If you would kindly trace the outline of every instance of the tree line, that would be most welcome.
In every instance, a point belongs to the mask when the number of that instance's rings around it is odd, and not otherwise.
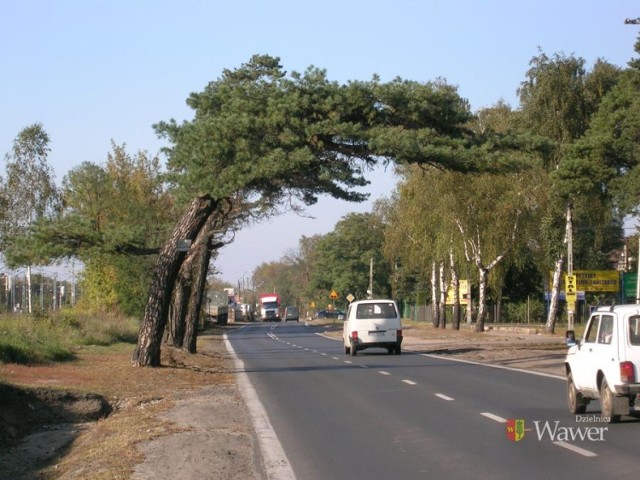
[[[329,81],[324,70],[312,66],[302,73],[284,71],[278,58],[260,54],[187,97],[194,117],[181,123],[171,120],[153,125],[157,135],[166,141],[164,170],[158,158],[141,151],[132,156],[115,143],[105,165],[86,162],[67,173],[61,189],[44,196],[48,182],[42,182],[43,198],[16,209],[6,209],[2,238],[3,256],[9,265],[35,265],[70,256],[84,262],[85,302],[93,308],[115,308],[142,316],[140,332],[132,363],[137,366],[159,366],[161,344],[165,341],[193,352],[210,262],[239,228],[285,209],[301,209],[316,202],[321,194],[356,203],[365,197],[353,189],[367,184],[366,172],[378,163],[393,164],[403,176],[395,196],[375,214],[349,217],[326,237],[302,239],[300,253],[291,261],[301,266],[296,275],[314,288],[361,288],[355,282],[372,257],[376,263],[375,289],[397,289],[400,284],[429,280],[433,299],[442,298],[442,287],[462,269],[474,267],[480,296],[497,291],[508,275],[540,274],[550,267],[562,271],[567,204],[584,234],[576,238],[576,261],[584,268],[604,264],[620,238],[622,216],[637,210],[637,92],[640,73],[634,60],[624,70],[599,60],[588,73],[581,58],[538,54],[519,90],[521,108],[513,110],[502,102],[474,114],[454,87],[442,81],[420,82],[402,79],[338,82]],[[20,133],[6,161],[39,167],[52,179],[45,163],[49,140],[42,125],[34,124]],[[307,255],[330,252],[336,262],[314,263]],[[355,228],[371,232],[365,244],[349,236]],[[1,200],[7,202],[19,188],[6,181]],[[19,211],[22,216],[18,229],[8,227]],[[485,314],[480,303],[477,326],[482,330]],[[351,265],[350,271],[335,269],[337,264]]]

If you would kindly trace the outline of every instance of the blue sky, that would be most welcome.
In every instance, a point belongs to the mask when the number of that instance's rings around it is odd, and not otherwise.
[[[59,183],[69,170],[84,161],[104,163],[112,140],[134,154],[139,148],[155,155],[163,144],[156,137],[151,126],[160,120],[192,118],[184,100],[226,70],[238,67],[256,53],[278,56],[286,70],[303,71],[309,64],[325,69],[331,81],[367,80],[377,73],[384,81],[399,76],[410,80],[427,81],[443,78],[458,87],[460,95],[468,99],[474,111],[503,99],[517,108],[516,91],[539,47],[546,54],[563,53],[585,58],[588,69],[598,57],[623,67],[635,54],[633,49],[640,27],[623,24],[626,17],[640,18],[640,3],[629,0],[542,0],[538,1],[404,0],[322,0],[247,0],[221,1],[191,0],[0,0],[0,68],[2,72],[0,94],[0,174],[4,174],[4,158],[20,129],[40,121],[51,137],[50,161]],[[262,262],[277,260],[288,250],[295,249],[301,236],[327,232],[349,211],[370,211],[371,204],[355,205],[324,198],[308,212],[311,218],[285,215],[237,234],[235,242],[223,249],[215,265],[223,278],[235,283]],[[372,173],[371,199],[389,195],[396,184],[391,171]]]

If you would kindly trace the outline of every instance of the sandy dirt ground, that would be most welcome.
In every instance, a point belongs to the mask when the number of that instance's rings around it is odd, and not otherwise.
[[[194,480],[199,479],[264,480],[266,475],[250,415],[236,383],[227,381],[209,384],[187,392],[164,393],[157,402],[166,408],[156,408],[154,415],[165,426],[162,434],[152,435],[135,443],[136,452],[128,476],[116,477],[138,480],[157,479]],[[73,442],[92,442],[91,432],[102,422],[114,421],[125,409],[121,406],[112,413],[100,398],[49,398],[48,401],[67,402],[74,407],[78,414],[56,419],[51,418],[39,428],[32,426],[33,433],[16,442],[0,443],[0,477],[19,480],[37,478],[68,479],[114,478],[100,473],[101,464],[96,461],[94,466],[86,455],[76,461],[78,465],[65,466],[64,475],[56,476],[56,463]],[[490,331],[480,334],[464,328],[461,332],[405,327],[404,350],[535,371],[563,377],[564,341],[560,335],[541,335],[522,330],[514,332]],[[21,401],[22,410],[13,412],[7,411],[6,392],[0,391],[0,426],[19,438],[21,426],[15,419],[19,416],[30,417],[38,407],[34,399]],[[218,356],[224,371],[233,375],[235,366],[222,341],[209,341],[198,349],[209,357]],[[311,325],[314,331],[338,339],[341,333],[338,325]],[[91,415],[104,418],[98,422],[91,421]],[[94,442],[105,442],[99,436]]]

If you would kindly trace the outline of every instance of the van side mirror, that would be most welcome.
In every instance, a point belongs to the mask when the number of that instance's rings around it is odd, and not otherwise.
[[[565,337],[566,341],[566,345],[570,347],[575,345],[577,344],[575,335],[575,331],[569,329],[566,333]]]

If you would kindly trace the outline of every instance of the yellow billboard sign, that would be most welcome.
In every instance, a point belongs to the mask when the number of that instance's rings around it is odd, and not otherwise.
[[[576,291],[592,293],[619,293],[621,288],[621,283],[620,272],[613,270],[573,270],[573,276],[576,282],[570,282],[570,286],[574,287]],[[549,278],[548,289],[551,291],[553,272],[549,272]],[[566,278],[565,283],[566,286]]]
[[[469,287],[469,281],[464,279],[459,281],[460,299],[460,304],[467,304],[470,292]],[[453,289],[451,285],[448,286],[447,292],[446,305],[454,305],[454,296]]]

